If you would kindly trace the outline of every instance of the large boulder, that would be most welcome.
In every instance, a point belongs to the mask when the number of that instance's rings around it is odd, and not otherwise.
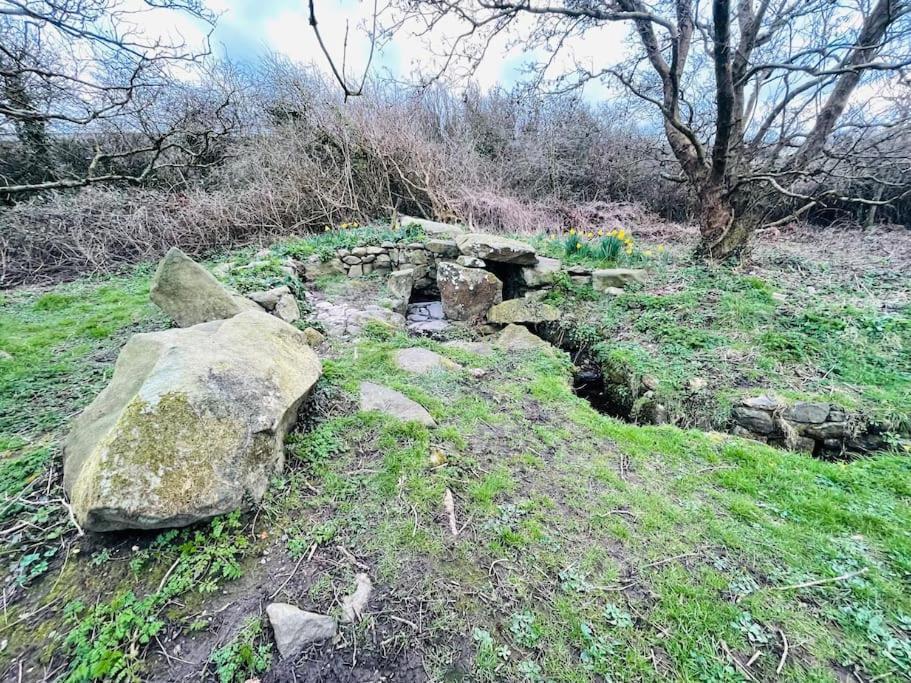
[[[152,280],[150,292],[151,300],[181,327],[186,327],[209,321],[229,318],[245,311],[262,309],[257,303],[229,290],[219,283],[214,276],[176,247],[172,247],[160,262]]]
[[[469,233],[455,236],[456,243],[462,254],[479,258],[488,261],[500,262],[521,265],[534,265],[537,260],[535,250],[529,245],[523,242],[495,235],[479,233]]]
[[[438,267],[437,282],[441,297],[443,309],[446,317],[452,320],[468,320],[484,316],[490,307],[502,301],[503,283],[494,275],[487,271],[475,268],[468,268],[449,262],[441,262]]]
[[[521,276],[525,285],[529,287],[539,287],[552,285],[561,271],[561,260],[538,256],[537,261],[534,265],[521,268]]]
[[[64,484],[79,524],[95,532],[129,528],[149,529],[187,525],[260,501],[271,478],[281,471],[284,463],[283,438],[295,420],[299,405],[321,374],[320,362],[301,331],[265,312],[248,311],[226,320],[209,322],[186,328],[134,335],[120,352],[111,382],[75,420],[64,448]]]
[[[631,269],[616,268],[612,269],[601,269],[592,271],[592,286],[596,291],[605,292],[611,288],[624,288],[631,284],[640,283],[645,282],[645,271],[641,269]]]
[[[554,306],[528,298],[511,299],[491,307],[487,313],[487,318],[489,322],[500,324],[522,323],[535,324],[560,320],[561,314],[560,310]]]

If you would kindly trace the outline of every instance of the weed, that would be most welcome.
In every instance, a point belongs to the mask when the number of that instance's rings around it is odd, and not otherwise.
[[[242,683],[250,680],[269,669],[272,659],[271,646],[263,636],[262,619],[250,618],[233,639],[227,644],[213,652],[210,659],[214,665],[219,683]]]

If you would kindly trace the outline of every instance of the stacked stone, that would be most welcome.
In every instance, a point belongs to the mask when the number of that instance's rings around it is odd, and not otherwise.
[[[843,408],[826,403],[801,401],[788,405],[776,396],[760,396],[744,399],[733,410],[734,427],[733,432],[738,435],[792,450],[825,455],[836,456],[847,450],[874,450],[870,434],[853,436],[848,417]]]

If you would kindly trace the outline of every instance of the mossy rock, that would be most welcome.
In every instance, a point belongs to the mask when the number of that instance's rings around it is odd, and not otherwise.
[[[251,311],[226,320],[200,324],[189,328],[134,335],[121,352],[111,382],[74,422],[64,450],[64,483],[78,521],[87,529],[102,531],[126,528],[147,529],[186,525],[243,507],[262,498],[270,479],[283,469],[283,437],[296,418],[297,408],[321,374],[321,365],[302,332],[270,315]]]

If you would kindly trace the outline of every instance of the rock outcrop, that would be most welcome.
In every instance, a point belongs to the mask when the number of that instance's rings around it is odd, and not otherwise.
[[[64,485],[80,525],[95,532],[129,528],[148,529],[188,525],[260,501],[271,478],[283,470],[283,437],[295,420],[299,405],[321,374],[321,365],[302,332],[263,311],[247,311],[231,318],[180,329],[134,335],[120,352],[111,382],[75,420],[64,448]]]
[[[186,327],[209,321],[226,319],[245,311],[255,310],[262,311],[261,307],[253,301],[235,292],[230,291],[217,281],[215,277],[177,248],[173,246],[160,262],[152,280],[150,292],[151,300],[180,327]]]
[[[468,268],[449,262],[441,262],[438,267],[437,281],[441,297],[443,309],[446,317],[452,320],[468,320],[484,316],[490,307],[502,301],[503,284],[496,276],[487,271],[475,268]]]
[[[480,233],[467,233],[454,237],[460,251],[463,255],[475,257],[488,261],[530,266],[537,262],[537,257],[535,251],[529,244],[515,240],[495,235]]]

